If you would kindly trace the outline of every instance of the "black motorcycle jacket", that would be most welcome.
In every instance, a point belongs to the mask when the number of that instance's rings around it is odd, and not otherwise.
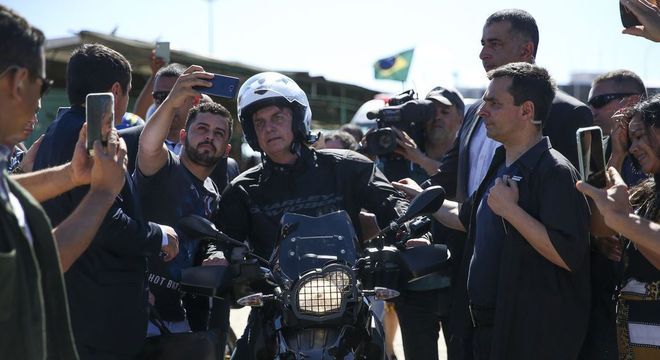
[[[369,159],[355,152],[347,150],[315,150],[302,146],[299,157],[295,164],[289,166],[276,164],[266,158],[264,163],[251,168],[235,178],[222,194],[215,222],[219,229],[231,237],[243,241],[247,241],[258,255],[269,258],[277,241],[280,221],[283,214],[289,212],[313,216],[317,216],[344,209],[349,215],[358,235],[361,234],[359,215],[360,209],[365,209],[377,215],[378,224],[382,228],[405,212],[408,205],[407,200],[393,188],[385,177]]]

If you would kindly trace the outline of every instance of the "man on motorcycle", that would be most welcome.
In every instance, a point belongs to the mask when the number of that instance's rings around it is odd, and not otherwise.
[[[242,85],[238,97],[238,116],[246,138],[252,148],[262,153],[263,163],[248,170],[234,179],[222,195],[216,219],[217,226],[229,236],[242,241],[247,241],[257,255],[269,258],[278,239],[280,220],[283,214],[290,212],[312,216],[317,216],[344,209],[349,215],[357,233],[361,234],[359,215],[361,208],[376,214],[379,225],[383,227],[403,213],[408,204],[404,197],[394,189],[383,175],[368,158],[349,150],[324,149],[318,151],[309,147],[317,138],[311,134],[311,111],[307,97],[301,88],[291,79],[279,73],[265,72],[253,76]],[[259,337],[259,314],[252,313],[244,336],[237,343],[236,358],[268,356],[272,354],[257,354],[254,339]],[[427,239],[410,239],[407,246],[429,244]],[[247,349],[254,349],[251,355],[247,353]]]

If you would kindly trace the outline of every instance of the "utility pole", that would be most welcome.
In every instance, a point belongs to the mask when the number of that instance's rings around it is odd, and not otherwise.
[[[214,50],[213,21],[213,4],[215,0],[204,0],[208,2],[208,32],[209,50],[209,55],[212,56],[214,55]]]

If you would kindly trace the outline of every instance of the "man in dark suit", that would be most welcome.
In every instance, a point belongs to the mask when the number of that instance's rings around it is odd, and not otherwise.
[[[33,116],[41,98],[52,83],[45,77],[44,36],[40,30],[29,25],[26,20],[4,6],[0,5],[0,76],[0,146],[0,310],[0,354],[6,359],[77,359],[71,331],[62,270],[66,271],[89,245],[101,222],[123,184],[125,148],[114,134],[104,149],[98,141],[95,148],[96,156],[92,159],[87,156],[84,130],[77,144],[72,162],[38,172],[34,172],[10,178],[6,172],[7,161],[13,147],[21,139],[23,129]],[[45,213],[38,202],[91,181],[91,186],[76,209],[53,230]]]
[[[483,178],[498,144],[486,137],[482,119],[476,114],[484,101],[478,100],[467,110],[464,122],[453,147],[442,160],[439,173],[434,176],[433,181],[444,186],[449,196],[461,202],[474,192]],[[534,18],[524,10],[510,9],[496,12],[486,20],[481,41],[482,49],[479,55],[485,70],[489,71],[503,65],[514,62],[525,62],[534,63],[539,40],[539,32]],[[576,167],[578,163],[575,133],[578,128],[592,125],[593,121],[590,110],[585,104],[563,92],[558,91],[554,99],[549,117],[544,125],[543,135],[550,137],[553,148],[560,152]],[[477,149],[473,145],[483,143],[485,138],[486,144]]]
[[[496,149],[500,144],[486,136],[486,130],[482,118],[477,114],[483,103],[480,99],[468,109],[462,126],[452,149],[443,157],[439,170],[427,183],[442,185],[447,192],[448,197],[462,203],[478,188],[488,169]],[[534,63],[539,41],[538,27],[533,17],[523,10],[511,9],[496,12],[487,19],[484,27],[481,41],[482,49],[479,56],[486,72],[513,62],[523,62]],[[592,116],[589,108],[574,98],[560,91],[557,91],[547,120],[543,122],[543,135],[548,136],[553,148],[560,152],[576,167],[578,162],[575,133],[578,128],[592,125]],[[455,334],[464,334],[450,339],[449,352],[454,353],[456,358],[470,358],[471,354],[469,349],[471,328],[470,322],[466,315],[467,311],[452,312],[450,322]],[[467,308],[465,290],[466,282],[454,284],[453,306]],[[473,249],[466,248],[461,261],[469,263],[472,257]]]
[[[83,359],[132,359],[141,349],[146,333],[147,318],[146,267],[147,256],[162,251],[166,259],[172,259],[178,252],[178,237],[171,227],[147,222],[143,219],[141,206],[137,200],[132,179],[125,173],[125,185],[103,222],[91,245],[65,274],[73,330],[79,355]],[[87,94],[95,92],[112,92],[115,99],[115,124],[119,123],[127,107],[131,76],[131,69],[127,60],[119,53],[102,45],[86,44],[75,50],[70,59],[67,68],[67,90],[71,107],[62,112],[48,128],[36,158],[34,169],[40,169],[58,165],[71,159],[75,142],[75,135],[85,123],[85,99]],[[55,226],[78,204],[87,188],[79,187],[45,203],[44,207]]]

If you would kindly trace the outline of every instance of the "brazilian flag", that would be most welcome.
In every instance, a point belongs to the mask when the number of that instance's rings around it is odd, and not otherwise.
[[[376,79],[386,79],[402,81],[406,81],[408,74],[414,51],[414,49],[410,49],[393,56],[379,60],[374,65],[374,75]]]

